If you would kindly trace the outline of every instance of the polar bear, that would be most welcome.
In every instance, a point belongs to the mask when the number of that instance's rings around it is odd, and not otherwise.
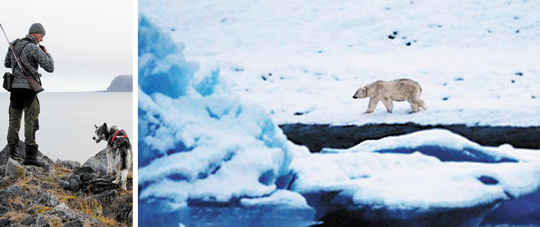
[[[352,98],[357,99],[370,97],[369,105],[366,113],[372,113],[376,108],[378,102],[382,101],[386,108],[388,113],[392,113],[393,105],[392,101],[408,101],[412,109],[412,113],[418,112],[421,108],[426,109],[424,101],[420,99],[422,89],[418,83],[410,79],[398,79],[391,81],[385,81],[379,80],[358,89]]]

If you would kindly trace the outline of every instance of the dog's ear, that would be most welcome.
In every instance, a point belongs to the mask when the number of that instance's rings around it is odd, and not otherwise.
[[[107,129],[107,124],[105,123],[103,123],[103,128],[106,129]]]
[[[98,127],[96,124],[95,126],[96,130]]]

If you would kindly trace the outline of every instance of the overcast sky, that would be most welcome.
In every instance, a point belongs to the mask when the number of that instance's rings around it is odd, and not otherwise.
[[[40,68],[39,72],[43,75],[42,80],[46,92],[67,91],[89,91],[106,90],[112,80],[119,75],[133,74],[133,45],[134,39],[133,26],[134,4],[132,0],[104,0],[82,1],[58,0],[39,1],[35,0],[27,1],[0,1],[0,23],[4,28],[10,41],[23,37],[28,33],[29,28],[33,23],[38,22],[44,26],[46,33],[42,45],[46,46],[55,61],[55,73],[48,73]],[[3,63],[8,49],[8,44],[2,32],[0,46],[0,55],[2,64],[2,74],[11,70],[3,67]],[[3,93],[6,90],[0,89]]]

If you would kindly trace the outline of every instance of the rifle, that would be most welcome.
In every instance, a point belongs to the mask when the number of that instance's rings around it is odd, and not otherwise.
[[[44,91],[44,89],[41,85],[41,84],[33,75],[29,75],[23,66],[18,55],[16,54],[15,49],[11,42],[9,42],[9,40],[1,24],[0,23],[0,28],[1,28],[6,38],[6,39],[10,46],[10,48],[14,56],[19,67],[23,72],[26,76],[31,86],[36,93],[38,93]]]

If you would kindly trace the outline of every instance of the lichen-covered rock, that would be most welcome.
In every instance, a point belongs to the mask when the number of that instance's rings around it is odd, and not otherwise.
[[[16,196],[20,196],[23,195],[23,191],[20,186],[19,186],[15,184],[13,185],[11,185],[7,190],[7,192],[10,192],[16,195]]]
[[[25,183],[28,185],[31,185],[41,187],[43,189],[50,190],[48,189],[52,189],[56,188],[50,183],[46,182],[41,182],[36,179],[33,179]],[[58,180],[58,178],[57,177],[53,177],[50,179],[54,179]]]
[[[82,227],[84,226],[84,222],[82,220],[78,219],[76,220],[74,220],[69,222],[62,226],[63,227]]]
[[[35,214],[25,219],[22,223],[22,224],[26,226],[39,227],[48,227],[50,226],[47,220],[44,215],[40,214]]]
[[[10,226],[11,222],[10,220],[4,219],[0,219],[0,227],[5,227]]]
[[[56,215],[59,217],[64,220],[69,220],[67,221],[75,220],[77,219],[77,215],[66,205],[63,203],[59,205],[58,205],[55,207],[50,211],[47,213]]]
[[[6,190],[0,190],[0,202],[8,201],[12,198],[14,198],[17,196],[14,193],[10,192],[9,192]]]
[[[21,211],[26,207],[21,203],[11,203],[10,202],[9,207],[16,211]]]
[[[133,209],[132,202],[132,198],[130,194],[125,194],[117,197],[110,206],[105,207],[103,211],[104,215],[111,216],[115,216],[115,220],[118,222],[123,223],[130,223],[132,220],[132,215]]]
[[[70,190],[75,192],[79,190],[81,186],[81,181],[79,175],[75,174],[67,174],[69,175],[66,175],[60,180],[60,184],[63,189],[66,190]]]
[[[48,227],[50,226],[47,220],[44,215],[38,215],[38,217],[36,221],[36,226],[39,227]]]
[[[81,188],[82,191],[86,193],[98,194],[106,191],[119,189],[119,185],[111,182],[113,181],[109,179],[99,178],[92,181],[87,182],[83,182],[83,184]]]
[[[14,178],[22,178],[26,175],[26,171],[24,167],[16,161],[10,158],[9,158],[6,164],[6,168],[5,170],[6,176],[8,176]]]
[[[38,186],[42,184],[36,179],[33,179],[27,182],[25,183],[29,185],[33,185]]]
[[[13,209],[9,206],[0,205],[0,217],[4,216],[7,213],[13,211]]]
[[[89,166],[83,166],[79,168],[75,171],[75,174],[80,175],[82,175],[84,173],[96,173],[97,171],[93,168]]]
[[[67,226],[82,226],[80,225],[75,225],[78,223],[83,223],[82,227],[83,226],[93,226],[99,223],[99,221],[93,218],[86,214],[82,214],[73,210],[71,210],[68,206],[63,203],[55,207],[46,213],[48,215],[57,217],[61,219],[63,223],[70,223],[72,224]]]
[[[81,183],[82,181],[84,185],[85,182],[90,182],[97,179],[98,177],[99,176],[95,173],[83,173],[80,175]]]
[[[33,203],[42,205],[48,207],[54,207],[60,204],[56,196],[49,193],[48,191],[37,196]]]
[[[71,170],[75,170],[81,167],[81,164],[78,162],[77,161],[63,160],[58,159],[55,163],[56,166],[59,166],[67,168]]]
[[[96,200],[105,207],[111,205],[113,202],[118,196],[118,192],[115,190],[110,190],[88,197],[88,199],[94,199]]]
[[[48,176],[49,176],[50,169],[51,169],[49,164],[45,163],[45,165],[40,167],[38,166],[29,165],[25,165],[24,167],[26,171],[26,176],[29,177],[44,178]]]
[[[26,226],[30,226],[35,224],[38,216],[38,214],[33,214],[35,215],[32,215],[28,217],[23,221],[22,220],[22,224]]]

